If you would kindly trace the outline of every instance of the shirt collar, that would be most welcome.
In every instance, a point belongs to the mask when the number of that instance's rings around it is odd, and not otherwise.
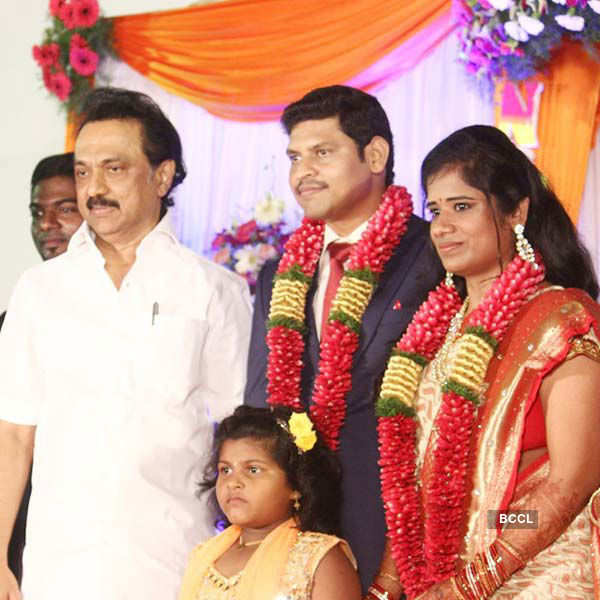
[[[173,243],[178,243],[178,242],[168,211],[159,222],[142,240],[138,248],[138,253],[141,248],[154,243],[154,240],[166,239]],[[92,247],[97,249],[95,243],[96,233],[88,226],[90,225],[85,220],[71,238],[68,247],[68,251],[74,251],[81,248]]]
[[[366,220],[349,234],[345,236],[339,236],[327,223],[325,226],[323,246],[323,253],[329,245],[334,242],[354,244],[358,242],[368,225],[368,220]]]

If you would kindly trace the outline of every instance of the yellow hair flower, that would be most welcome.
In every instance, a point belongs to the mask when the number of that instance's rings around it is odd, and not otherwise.
[[[313,424],[308,416],[305,412],[300,413],[296,412],[290,416],[288,423],[289,430],[298,449],[304,452],[311,450],[314,446],[317,440],[316,434],[313,428]]]

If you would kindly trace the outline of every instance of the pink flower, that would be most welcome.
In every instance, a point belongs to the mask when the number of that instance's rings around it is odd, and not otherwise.
[[[73,0],[73,6],[75,27],[92,27],[97,22],[99,15],[99,6],[97,0]]]
[[[67,1],[68,0],[50,0],[49,5],[49,11],[54,17],[61,18],[60,14],[62,7]]]
[[[74,47],[81,48],[88,48],[88,46],[87,42],[85,38],[79,34],[76,33],[71,36],[70,43],[70,49],[73,49]]]
[[[48,74],[48,89],[58,97],[61,101],[65,101],[68,97],[72,88],[72,83],[68,76],[63,72],[57,72]]]
[[[72,46],[69,55],[70,63],[75,71],[79,74],[85,76],[91,76],[96,70],[98,65],[99,57],[97,53],[88,48],[84,48],[76,46]]]
[[[216,235],[211,244],[211,249],[215,250],[220,248],[224,245],[226,241],[226,237],[224,233],[220,233]]]
[[[225,246],[215,253],[213,257],[214,262],[221,264],[225,264],[229,262],[231,258],[231,254],[229,248]]]
[[[52,66],[57,63],[60,53],[60,49],[57,43],[53,43],[45,45],[33,47],[33,56],[37,63],[43,68]]]
[[[277,250],[270,244],[263,243],[257,246],[258,256],[261,261],[265,261],[276,256],[277,256]]]
[[[246,243],[250,240],[252,233],[256,232],[257,226],[256,221],[253,219],[239,226],[239,227],[235,235],[235,241],[242,244]]]
[[[62,22],[67,29],[72,29],[76,26],[74,9],[73,5],[64,2],[60,7],[59,13],[59,17]]]
[[[45,87],[50,91],[52,91],[50,85],[50,78],[52,74],[50,67],[43,67],[42,70],[42,76]]]

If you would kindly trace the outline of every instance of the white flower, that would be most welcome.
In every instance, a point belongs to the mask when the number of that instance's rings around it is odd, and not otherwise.
[[[566,0],[553,0],[553,2],[557,4],[564,5],[566,4]]]
[[[245,247],[238,250],[234,254],[234,258],[236,259],[235,268],[236,272],[242,275],[249,273],[258,273],[258,272],[264,261],[261,261],[258,256],[254,247]]]
[[[533,17],[523,14],[519,14],[518,19],[519,25],[529,34],[535,36],[539,35],[544,29],[544,24],[539,20]]]
[[[520,42],[525,42],[529,40],[529,36],[525,30],[515,21],[507,21],[504,25],[505,32],[512,38]]]
[[[505,10],[509,8],[513,5],[513,0],[489,0],[489,3],[497,10]]]
[[[273,196],[271,192],[267,192],[265,199],[256,205],[254,213],[256,221],[265,225],[277,223],[282,218],[284,207],[284,201]]]
[[[563,14],[565,15],[561,15],[555,16],[555,19],[562,27],[571,31],[582,31],[586,22],[582,16]]]
[[[588,1],[587,5],[596,13],[600,14],[600,0],[588,0]]]

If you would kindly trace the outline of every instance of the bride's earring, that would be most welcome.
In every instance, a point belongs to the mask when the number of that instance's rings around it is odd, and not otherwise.
[[[531,263],[535,263],[535,254],[533,249],[531,245],[524,235],[524,225],[519,223],[514,226],[514,230],[515,236],[516,250],[519,256],[524,260]]]

